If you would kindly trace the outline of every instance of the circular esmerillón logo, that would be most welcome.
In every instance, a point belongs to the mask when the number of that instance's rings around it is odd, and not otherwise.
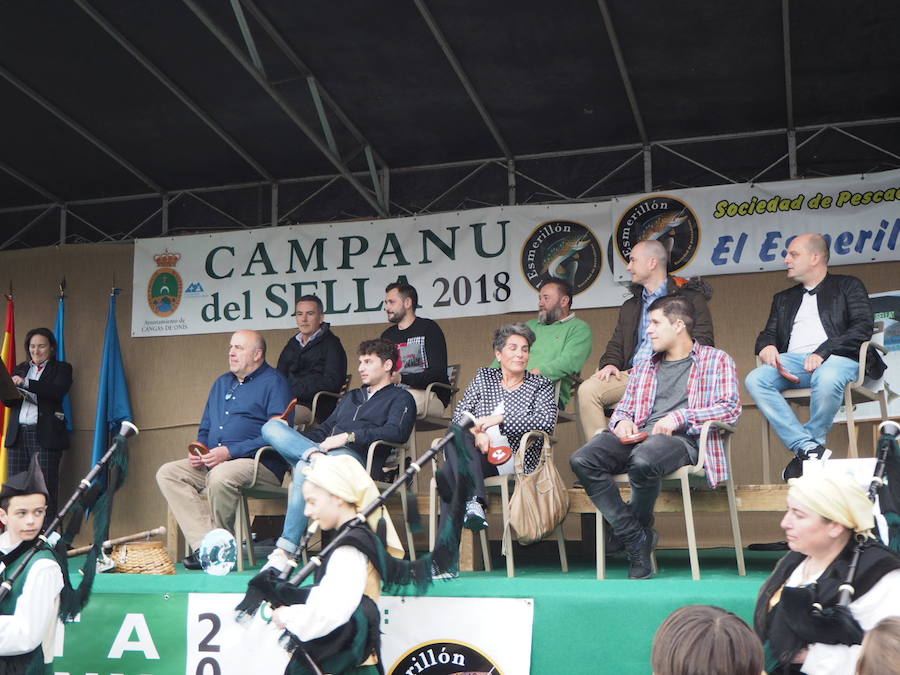
[[[424,642],[405,653],[389,671],[387,675],[407,675],[427,672],[428,675],[502,675],[502,672],[493,661],[474,646],[460,642],[448,640]]]
[[[555,220],[540,224],[526,240],[523,246],[521,262],[524,275],[533,288],[538,289],[547,281],[552,278],[562,279],[568,282],[576,295],[590,287],[599,276],[602,268],[602,254],[600,246],[592,231],[585,225],[570,220]]]
[[[148,306],[155,315],[162,317],[167,317],[173,314],[179,306],[181,298],[183,285],[181,277],[174,268],[178,263],[181,257],[179,253],[165,251],[153,257],[158,267],[148,281],[147,296]]]
[[[700,235],[699,224],[695,215],[685,203],[671,196],[658,195],[643,198],[624,211],[615,227],[614,244],[622,260],[627,263],[632,248],[641,241],[657,239],[665,246],[669,254],[668,272],[673,272],[685,266],[691,261],[699,247]]]

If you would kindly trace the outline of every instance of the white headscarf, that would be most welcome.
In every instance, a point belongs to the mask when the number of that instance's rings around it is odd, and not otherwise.
[[[788,494],[791,498],[803,504],[824,518],[838,523],[858,534],[873,538],[872,530],[875,525],[872,503],[857,481],[850,474],[840,471],[830,471],[827,470],[788,480],[790,487]]]
[[[305,469],[306,480],[318,486],[354,506],[358,512],[371,503],[380,495],[379,490],[359,461],[347,455],[320,455],[314,458],[311,466]],[[382,507],[374,511],[366,520],[373,531],[377,532],[378,522],[383,516],[386,524],[386,548],[393,557],[403,558],[404,550],[386,508]]]

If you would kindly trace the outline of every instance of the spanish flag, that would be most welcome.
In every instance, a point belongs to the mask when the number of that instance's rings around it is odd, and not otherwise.
[[[15,357],[14,305],[12,293],[5,295],[7,302],[6,327],[0,352],[0,357],[5,368],[12,374],[16,364]],[[2,436],[0,436],[0,484],[8,479],[8,455],[5,441],[10,415],[14,414],[13,410],[4,406],[0,401],[0,421],[2,421]]]

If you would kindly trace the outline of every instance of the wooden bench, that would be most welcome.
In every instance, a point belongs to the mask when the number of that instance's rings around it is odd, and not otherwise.
[[[739,512],[760,512],[781,513],[785,511],[788,486],[784,484],[771,485],[746,485],[735,488]],[[728,513],[728,506],[724,491],[703,488],[692,491],[692,505],[695,513]],[[470,530],[463,530],[462,543],[460,555],[460,571],[471,571],[483,568],[480,547],[475,545],[475,538]],[[682,513],[682,502],[680,492],[676,490],[668,490],[664,488],[657,499],[654,510],[657,513]],[[570,514],[597,514],[597,510],[582,488],[569,488]],[[488,514],[501,515],[499,495],[489,494]],[[420,513],[427,514],[429,508],[427,495],[419,495],[418,500]],[[630,489],[626,486],[621,488],[622,497],[627,501],[630,496]]]
[[[739,512],[760,512],[781,513],[785,511],[788,486],[784,484],[746,485],[736,487],[736,493]],[[727,501],[721,490],[699,489],[691,493],[694,513],[727,512]],[[460,571],[471,571],[483,568],[480,547],[475,545],[475,539],[472,532],[464,529],[460,557]],[[570,514],[597,514],[596,509],[582,488],[569,488]],[[663,489],[655,505],[655,513],[680,513],[683,508],[679,491]],[[179,546],[180,531],[173,516],[169,510],[167,540],[170,555],[176,563],[182,550]],[[489,499],[488,514],[501,515],[500,495],[491,493]],[[429,503],[428,494],[418,494],[419,513],[424,517],[428,515]],[[627,500],[631,493],[627,486],[621,488],[623,499]],[[260,515],[264,508],[258,511],[254,508],[254,515]]]

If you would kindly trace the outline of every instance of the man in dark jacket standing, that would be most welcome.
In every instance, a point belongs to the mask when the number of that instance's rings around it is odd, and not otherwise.
[[[694,309],[693,338],[702,345],[715,346],[712,321],[707,304],[712,289],[698,279],[686,280],[669,276],[667,271],[668,255],[666,248],[657,240],[647,240],[639,243],[632,248],[627,268],[632,278],[631,290],[634,295],[624,302],[620,310],[615,330],[599,363],[598,370],[579,387],[579,411],[584,437],[588,439],[608,426],[604,409],[614,407],[625,392],[631,368],[654,353],[645,332],[649,324],[648,308],[656,299],[677,292],[689,299]]]
[[[295,411],[295,424],[305,425],[311,422],[311,410],[313,397],[321,390],[339,394],[346,379],[347,357],[339,338],[330,331],[330,325],[324,321],[323,303],[316,295],[304,295],[297,302],[294,315],[299,332],[288,341],[278,358],[277,369],[288,379],[292,394],[298,401]],[[323,397],[317,410],[317,418],[324,419],[334,410],[335,400],[330,397]]]
[[[745,382],[747,389],[786,447],[795,455],[782,474],[785,479],[802,475],[802,460],[822,457],[827,433],[841,404],[846,385],[857,377],[860,345],[873,336],[874,320],[866,288],[857,277],[828,274],[829,249],[826,240],[819,234],[803,234],[794,238],[788,247],[785,261],[788,277],[798,284],[775,295],[766,327],[757,338],[755,350],[762,364],[748,375]],[[790,388],[811,388],[810,420],[802,425],[780,392]],[[873,349],[868,354],[866,368],[867,376],[878,379],[887,367]]]
[[[366,464],[368,446],[374,441],[386,441],[399,444],[407,441],[413,429],[416,416],[416,405],[412,395],[402,387],[392,384],[391,377],[397,368],[397,351],[394,344],[384,338],[363,341],[358,348],[358,370],[363,387],[349,392],[339,403],[333,413],[316,428],[302,433],[296,432],[281,419],[272,419],[263,426],[262,435],[292,467],[293,482],[289,496],[284,528],[275,550],[270,556],[270,563],[279,567],[287,562],[287,554],[294,552],[308,522],[303,491],[304,471],[319,454],[350,455],[362,464]],[[390,448],[381,445],[373,460],[372,475],[378,477]]]

